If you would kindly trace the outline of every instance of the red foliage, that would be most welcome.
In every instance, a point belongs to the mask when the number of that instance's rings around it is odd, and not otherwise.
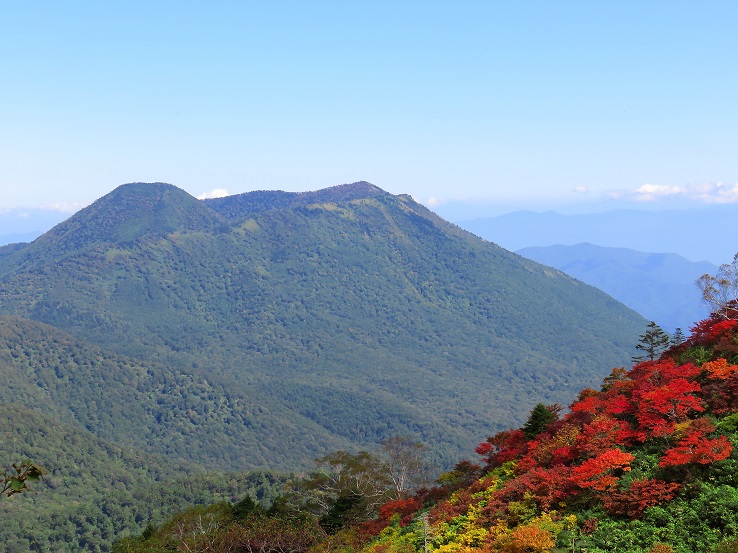
[[[697,395],[701,389],[699,384],[689,380],[695,378],[702,370],[692,364],[678,365],[671,359],[660,360],[660,361],[641,363],[631,371],[631,377],[635,384],[630,399],[631,404],[638,406],[637,410],[630,411],[638,420],[638,427],[634,429],[634,437],[639,441],[644,441],[648,438],[668,435],[674,432],[675,424],[686,421],[693,413],[705,411],[701,400]]]
[[[555,508],[573,496],[582,494],[584,500],[600,498],[612,514],[637,517],[648,507],[673,499],[680,487],[677,483],[659,480],[637,480],[625,491],[618,490],[617,484],[622,473],[628,471],[634,456],[625,450],[651,439],[653,446],[673,439],[677,443],[665,451],[658,465],[664,468],[694,464],[707,464],[727,458],[733,449],[724,436],[707,437],[715,429],[702,414],[706,411],[719,415],[738,411],[738,366],[718,357],[700,367],[692,363],[680,364],[665,355],[661,360],[639,363],[629,371],[617,369],[606,379],[601,392],[586,388],[571,406],[568,414],[529,441],[521,430],[511,430],[497,434],[478,447],[477,452],[485,458],[487,471],[514,459],[516,477],[508,481],[490,497],[482,515],[491,521],[505,513],[510,502],[532,498],[542,510]],[[717,347],[738,349],[738,321],[712,318],[697,325],[693,336],[683,345],[671,349],[672,355],[679,355],[694,345],[702,345],[716,352]],[[461,505],[443,507],[446,513],[461,512]]]
[[[724,436],[720,436],[710,439],[706,435],[714,430],[714,426],[706,419],[702,418],[692,422],[685,432],[684,437],[678,442],[676,446],[667,450],[658,465],[662,467],[678,466],[692,463],[703,464],[708,464],[728,458],[733,449],[729,440]]]
[[[400,525],[405,526],[410,523],[415,512],[422,508],[422,503],[416,498],[402,499],[389,502],[380,507],[377,519],[366,522],[361,525],[359,529],[359,533],[363,540],[367,540],[379,534],[382,530],[388,526],[392,517],[397,514],[401,517]]]
[[[738,411],[738,374],[732,374],[728,379],[722,380],[715,379],[707,381],[703,386],[703,396],[708,407],[715,415],[726,415]]]
[[[389,520],[393,515],[398,514],[403,517],[418,510],[421,506],[416,499],[412,498],[408,499],[400,499],[393,501],[387,503],[380,508],[378,518],[382,520]]]
[[[476,503],[480,500],[472,500],[471,493],[467,490],[458,490],[452,500],[445,501],[432,507],[429,513],[431,520],[435,522],[445,522],[466,512],[472,503]]]
[[[516,430],[509,430],[503,431],[489,438],[477,447],[476,451],[483,456],[489,468],[497,467],[509,461],[517,458],[528,449],[528,443],[525,434],[521,429]]]
[[[677,483],[646,479],[634,481],[627,491],[614,491],[603,498],[604,507],[612,514],[628,516],[634,519],[640,517],[646,508],[656,505],[674,498],[681,485]]]
[[[710,345],[732,333],[738,323],[738,320],[727,320],[714,316],[697,323],[692,329],[692,334],[685,343],[691,346],[696,345]]]
[[[585,425],[577,439],[576,446],[583,457],[589,457],[598,455],[619,445],[618,433],[622,425],[621,422],[608,415],[600,415],[593,419],[590,423]]]
[[[623,451],[619,449],[615,448],[600,454],[593,458],[589,459],[574,469],[571,476],[571,482],[581,488],[586,488],[598,491],[605,491],[609,489],[617,482],[618,478],[615,474],[619,472],[630,470],[630,463],[635,457],[631,454]]]
[[[539,468],[532,469],[505,483],[503,487],[492,494],[492,499],[506,503],[523,500],[527,494],[531,494],[534,499],[541,509],[548,510],[568,497],[575,494],[578,490],[567,484],[570,479],[572,468],[561,465],[549,469]],[[489,505],[497,505],[493,500]]]

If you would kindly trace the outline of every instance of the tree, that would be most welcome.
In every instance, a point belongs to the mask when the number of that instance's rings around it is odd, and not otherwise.
[[[393,499],[402,499],[407,497],[413,488],[426,482],[427,467],[423,458],[428,446],[420,442],[413,441],[410,436],[395,436],[382,440],[381,449],[384,458],[383,463],[394,488]]]
[[[638,363],[646,360],[653,361],[656,359],[666,350],[670,343],[669,336],[652,320],[647,326],[647,331],[639,337],[639,341],[635,348],[643,352],[643,355],[637,355],[632,357],[633,363]]]
[[[10,468],[3,469],[3,480],[0,484],[0,496],[9,496],[29,490],[27,483],[37,481],[44,476],[45,470],[39,465],[33,464],[30,460],[25,460],[21,462],[12,464]]]
[[[294,496],[301,509],[307,510],[317,517],[325,520],[333,531],[345,524],[369,520],[375,515],[380,505],[387,501],[391,482],[381,458],[365,451],[354,454],[343,451],[337,451],[316,460],[319,470],[312,472],[304,479],[295,484]]]
[[[710,307],[712,313],[726,319],[736,319],[736,304],[738,301],[738,252],[733,259],[732,263],[726,264],[722,264],[714,276],[707,274],[702,275],[695,283],[702,292],[703,301]]]
[[[677,327],[671,339],[671,345],[674,346],[682,344],[686,339],[686,338],[683,331],[680,327]]]
[[[530,415],[523,428],[526,438],[531,439],[545,430],[546,426],[550,423],[558,420],[558,414],[561,410],[562,406],[558,404],[547,406],[542,403],[538,403],[531,411]]]

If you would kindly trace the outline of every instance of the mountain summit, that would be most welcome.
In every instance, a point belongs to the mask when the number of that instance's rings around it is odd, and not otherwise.
[[[476,436],[519,423],[533,403],[561,401],[629,360],[645,320],[604,294],[553,269],[536,264],[457,228],[405,195],[392,195],[369,183],[360,182],[307,193],[255,192],[201,202],[172,185],[135,183],[118,188],[30,244],[0,249],[0,314],[19,316],[51,325],[110,354],[127,356],[156,375],[168,369],[190,379],[175,390],[171,416],[156,421],[190,436],[186,446],[168,453],[230,468],[262,467],[270,455],[279,460],[272,468],[296,468],[337,447],[352,448],[394,435],[413,434],[429,444],[443,464],[474,443]],[[207,416],[217,417],[218,435],[229,436],[228,426],[247,420],[248,448],[234,440],[213,449],[191,437]],[[94,400],[101,412],[127,408],[111,403],[109,394]],[[304,447],[293,450],[288,446],[296,432],[305,434]],[[70,413],[86,426],[80,411],[69,406],[48,411]],[[161,440],[147,445],[149,451],[168,454]],[[229,390],[220,407],[212,389]],[[162,382],[181,381],[183,376],[161,377]],[[65,402],[62,393],[53,402]]]

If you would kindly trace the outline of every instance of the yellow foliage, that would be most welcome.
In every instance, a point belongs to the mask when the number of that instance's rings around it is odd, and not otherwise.
[[[576,515],[571,515],[559,521],[555,520],[556,512],[544,513],[527,523],[510,530],[500,522],[494,527],[489,530],[486,550],[504,553],[541,553],[550,551],[555,545],[556,538],[563,528],[571,528],[575,526],[577,520]]]

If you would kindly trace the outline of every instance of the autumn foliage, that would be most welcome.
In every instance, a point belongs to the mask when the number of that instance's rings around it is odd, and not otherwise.
[[[580,509],[593,510],[615,519],[630,520],[641,518],[648,509],[671,502],[688,488],[695,494],[693,481],[709,466],[730,457],[733,449],[730,439],[716,430],[716,419],[738,412],[738,322],[715,317],[697,324],[691,337],[657,359],[640,363],[631,369],[615,368],[599,390],[584,389],[563,417],[554,409],[549,423],[533,432],[530,420],[526,427],[499,432],[475,448],[482,461],[481,466],[466,462],[474,471],[464,473],[478,478],[466,487],[450,487],[451,498],[437,502],[427,513],[434,533],[435,548],[441,551],[525,552],[549,551],[571,539],[568,546],[598,531],[598,518],[567,515]],[[408,500],[385,504],[373,526],[376,532],[389,527],[392,516],[400,528],[413,522],[412,503]],[[644,551],[672,551],[671,546],[654,540]],[[445,481],[460,482],[458,474],[451,472]]]

